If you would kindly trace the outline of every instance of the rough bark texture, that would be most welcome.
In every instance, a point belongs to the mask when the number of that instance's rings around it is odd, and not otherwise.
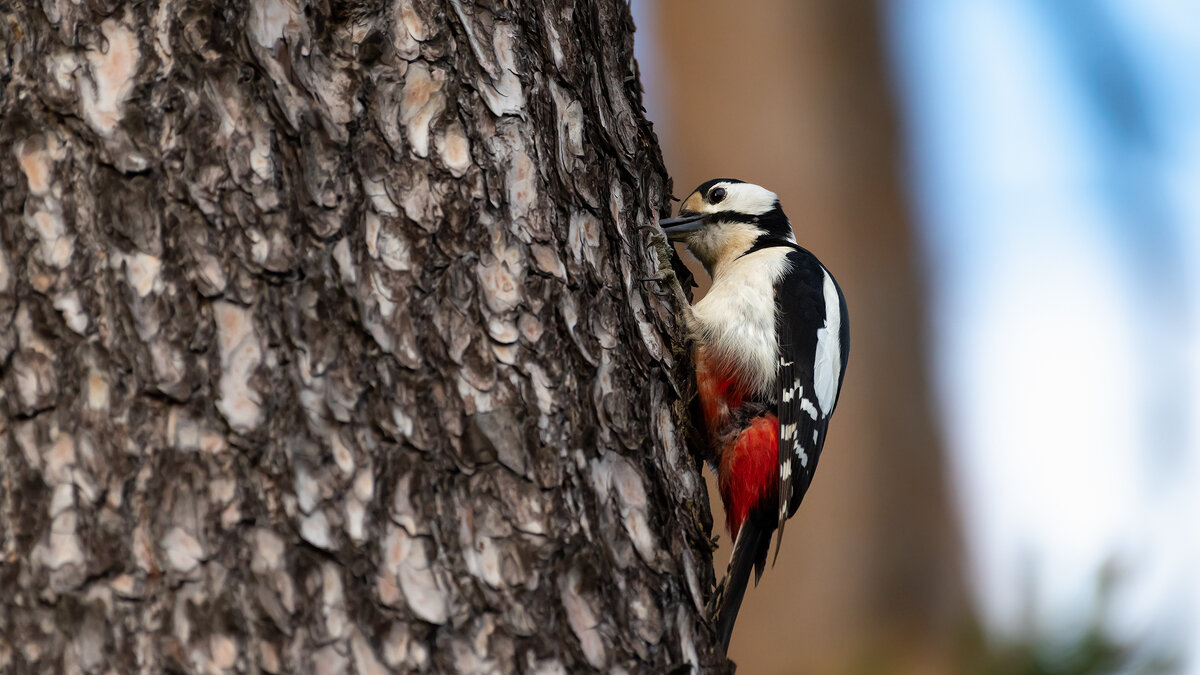
[[[692,459],[683,447],[672,379],[677,288],[657,280],[664,248],[652,224],[669,191],[655,139],[641,111],[628,8],[618,0],[475,3],[455,0],[346,3],[300,0],[115,2],[47,0],[0,6],[0,239],[0,672],[159,672],[664,671],[679,663],[719,666],[701,608],[712,582],[707,501]]]

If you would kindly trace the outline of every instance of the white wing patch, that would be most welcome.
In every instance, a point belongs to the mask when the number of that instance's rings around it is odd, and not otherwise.
[[[782,403],[787,403],[792,401],[802,394],[803,387],[799,380],[795,380],[793,384],[785,389],[781,395]],[[784,357],[779,357],[779,365],[780,369],[792,366],[794,362],[786,361]]]
[[[840,305],[837,289],[830,274],[823,267],[824,280],[823,289],[825,305],[825,326],[817,330],[817,342],[813,373],[814,377],[814,388],[823,416],[829,416],[836,401],[841,368],[840,333],[841,324]]]
[[[808,414],[814,420],[818,419],[819,414],[816,408],[808,398],[804,398],[801,402],[801,409]]]
[[[779,468],[779,477],[780,485],[784,485],[789,482],[791,475],[791,462],[785,461],[780,463]],[[779,517],[781,520],[787,518],[787,510],[790,499],[790,494],[785,497],[781,494]],[[794,434],[795,429],[795,425],[784,425],[791,426]],[[799,446],[798,440],[795,446]]]

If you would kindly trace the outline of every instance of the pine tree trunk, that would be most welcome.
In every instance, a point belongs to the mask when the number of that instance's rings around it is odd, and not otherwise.
[[[493,672],[664,671],[681,664],[723,668],[701,610],[713,582],[707,499],[682,433],[676,353],[678,288],[658,270],[666,250],[652,226],[670,191],[654,136],[642,113],[628,8],[620,0],[471,3],[464,0],[344,3],[282,0],[117,3],[44,1],[0,8],[0,238],[0,672]]]

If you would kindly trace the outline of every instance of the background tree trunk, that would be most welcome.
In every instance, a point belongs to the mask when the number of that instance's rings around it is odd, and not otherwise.
[[[45,2],[0,9],[0,214],[0,357],[3,391],[0,450],[0,669],[6,672],[230,672],[666,670],[677,663],[719,667],[701,607],[713,581],[704,486],[681,442],[672,349],[678,294],[656,279],[665,250],[651,225],[669,190],[654,136],[642,115],[628,8],[619,0],[503,3],[278,1]]]

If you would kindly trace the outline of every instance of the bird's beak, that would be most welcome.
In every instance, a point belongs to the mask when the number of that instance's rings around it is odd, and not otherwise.
[[[673,218],[664,219],[659,221],[660,226],[662,227],[670,240],[675,241],[680,241],[686,239],[689,234],[703,228],[703,222],[704,214],[697,214]]]

